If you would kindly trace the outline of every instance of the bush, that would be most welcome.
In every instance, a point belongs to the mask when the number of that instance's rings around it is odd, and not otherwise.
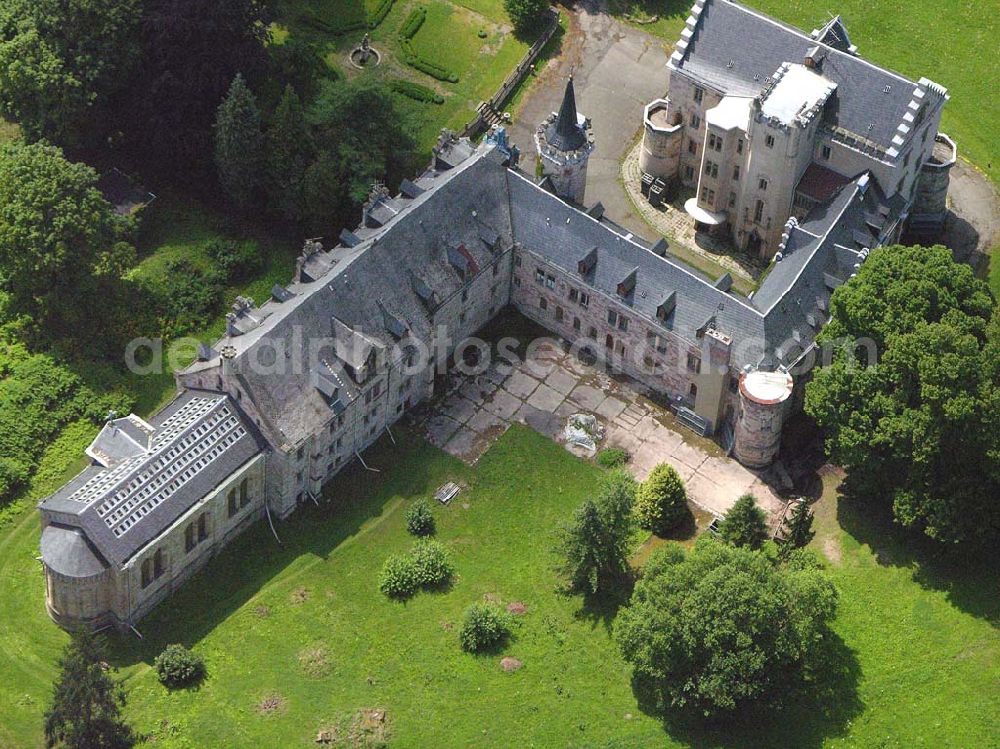
[[[374,11],[369,16],[367,24],[370,29],[375,29],[383,22],[393,7],[394,0],[381,0]]]
[[[435,522],[434,517],[426,503],[421,501],[410,507],[406,514],[407,531],[412,535],[419,536],[429,536],[435,534]]]
[[[222,306],[225,279],[220,272],[213,270],[205,271],[187,259],[168,261],[163,276],[142,279],[143,289],[152,299],[159,322],[161,334],[165,337],[182,335],[216,314]]]
[[[459,634],[460,642],[463,650],[472,653],[478,652],[496,645],[509,636],[511,629],[511,617],[496,606],[481,603],[477,603],[467,607]]]
[[[205,249],[206,253],[214,262],[216,267],[229,282],[239,282],[244,281],[253,276],[262,268],[263,262],[258,245],[254,242],[219,239],[214,239],[206,244]]]
[[[411,12],[403,24],[399,32],[401,39],[411,40],[419,30],[426,19],[427,12],[425,7],[421,6],[416,6]]]
[[[29,468],[25,463],[10,458],[0,457],[0,505],[12,498],[14,494],[24,486],[29,476]]]
[[[621,467],[630,460],[630,455],[626,450],[619,448],[609,448],[600,451],[596,457],[596,461],[602,468],[611,469]]]
[[[400,555],[396,554],[389,557],[385,562],[380,573],[378,584],[380,592],[390,598],[399,599],[406,599],[413,595],[418,587],[416,566],[412,558],[408,555]]]
[[[448,583],[454,573],[454,569],[447,551],[443,545],[435,541],[421,539],[416,542],[411,550],[409,557],[414,570],[414,574],[417,585],[426,589],[440,587]]]
[[[390,82],[390,88],[397,93],[420,102],[437,104],[439,105],[444,103],[444,97],[427,87],[408,81],[395,79]]]
[[[531,31],[537,27],[550,5],[549,0],[504,0],[504,6],[516,31],[520,34]]]
[[[684,520],[688,513],[686,501],[686,491],[682,480],[674,468],[666,463],[661,463],[653,469],[646,481],[642,483],[637,492],[635,504],[635,513],[639,526],[662,537]]]
[[[160,682],[169,688],[175,688],[194,684],[205,676],[205,666],[203,657],[191,651],[179,644],[173,644],[167,646],[153,662]]]

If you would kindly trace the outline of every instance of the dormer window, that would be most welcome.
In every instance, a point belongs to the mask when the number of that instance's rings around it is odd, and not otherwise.
[[[638,268],[634,268],[617,286],[617,292],[618,296],[624,299],[630,296],[633,292],[636,285]]]
[[[658,306],[656,310],[656,316],[659,321],[665,324],[669,322],[673,314],[676,304],[676,292],[670,292],[666,298]]]
[[[592,247],[585,256],[578,261],[578,273],[583,276],[589,275],[593,271],[596,266],[597,260],[597,247]]]

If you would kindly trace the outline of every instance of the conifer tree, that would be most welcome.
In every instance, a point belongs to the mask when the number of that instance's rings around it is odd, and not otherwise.
[[[720,538],[731,545],[759,549],[767,537],[766,519],[764,512],[758,507],[753,494],[744,494],[736,502],[726,515],[720,524],[718,533]]]
[[[805,501],[797,503],[791,514],[784,522],[787,532],[784,546],[782,548],[782,556],[787,557],[793,550],[806,546],[816,534],[812,529],[813,515]]]
[[[241,74],[236,75],[225,98],[218,109],[215,125],[215,160],[220,182],[228,195],[240,209],[248,209],[257,185],[263,162],[263,136],[261,128],[261,120],[255,97],[246,84]]]
[[[68,749],[130,749],[135,743],[134,733],[120,716],[126,700],[123,688],[105,670],[103,641],[86,632],[75,634],[67,646],[59,663],[61,672],[54,688],[53,704],[44,716],[44,730],[47,748],[61,747]]]
[[[306,121],[301,101],[293,88],[289,85],[285,89],[266,134],[266,184],[271,208],[289,220],[299,221],[303,214],[303,187],[305,175],[315,156],[311,132]]]

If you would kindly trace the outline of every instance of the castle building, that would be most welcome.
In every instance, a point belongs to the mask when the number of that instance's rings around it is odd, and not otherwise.
[[[584,205],[588,161],[594,148],[594,142],[590,123],[584,115],[577,111],[573,79],[571,75],[567,81],[560,109],[539,126],[534,137],[543,176],[550,180],[556,194],[579,205]]]
[[[862,59],[839,16],[808,35],[731,0],[697,0],[668,64],[668,95],[646,106],[640,166],[645,173],[695,190],[684,206],[701,230],[726,236],[747,253],[769,260],[777,252],[788,218],[801,219],[864,171],[870,173],[899,217],[884,240],[896,241],[904,227],[931,233],[943,225],[948,174],[955,157],[955,144],[938,130],[942,109],[948,98],[945,88],[923,77],[917,83]]]
[[[307,241],[290,284],[274,286],[267,301],[237,298],[220,341],[200,346],[196,362],[176,374],[178,396],[151,419],[110,416],[87,450],[91,465],[40,504],[47,609],[64,627],[135,627],[139,620],[255,521],[276,524],[303,504],[317,501],[326,483],[419,403],[433,395],[450,361],[463,358],[465,340],[510,306],[576,348],[631,377],[672,403],[680,419],[702,433],[731,435],[733,455],[751,467],[767,466],[780,450],[782,428],[818,349],[814,338],[829,318],[830,296],[882,245],[894,239],[915,202],[885,189],[887,169],[905,170],[904,192],[912,194],[945,94],[932,84],[925,85],[906,138],[881,154],[829,129],[857,121],[842,71],[860,65],[880,82],[885,76],[823,30],[812,41],[823,64],[777,66],[765,92],[721,93],[732,81],[703,65],[709,18],[739,24],[736,34],[773,26],[782,40],[799,34],[724,0],[706,0],[686,33],[684,54],[674,59],[670,97],[647,107],[647,119],[666,140],[645,156],[645,167],[677,168],[711,162],[787,188],[790,211],[768,202],[772,224],[752,222],[763,246],[775,245],[773,266],[750,298],[733,292],[729,275],[713,281],[668,254],[666,240],[649,244],[581,202],[592,139],[569,80],[560,111],[540,126],[537,144],[548,172],[537,182],[513,167],[515,150],[497,130],[481,145],[443,133],[427,170],[415,180],[403,180],[397,195],[373,188],[358,228],[342,231],[334,247]],[[824,169],[809,200],[795,200],[810,169]],[[947,179],[938,174],[926,190],[929,205],[937,200]],[[750,76],[759,64],[733,60],[732,75]],[[722,216],[708,192],[695,209]],[[734,198],[738,208],[765,190],[754,187]],[[677,150],[671,138],[705,136]],[[830,146],[829,167],[814,161],[824,146]],[[725,36],[731,55],[745,46]],[[778,170],[794,163],[798,176]]]

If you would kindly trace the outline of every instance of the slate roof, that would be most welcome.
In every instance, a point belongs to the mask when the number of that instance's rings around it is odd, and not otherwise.
[[[873,142],[886,151],[894,146],[901,152],[903,145],[893,142],[918,84],[898,74],[875,65],[857,56],[812,38],[803,32],[730,0],[703,0],[704,6],[698,15],[694,31],[685,48],[676,52],[671,65],[731,95],[755,96],[761,93],[767,81],[784,62],[801,63],[810,49],[819,45],[825,51],[819,72],[837,85],[824,110],[826,122]],[[932,96],[931,106],[940,106],[944,98],[942,89],[940,96]]]
[[[560,109],[555,120],[546,131],[546,139],[549,145],[560,151],[576,151],[583,147],[587,141],[587,134],[585,129],[579,125],[572,75],[567,80]]]
[[[79,527],[104,558],[121,565],[237,469],[259,453],[261,447],[254,432],[227,396],[188,390],[184,392],[156,415],[151,423],[155,430],[149,451],[114,463],[109,469],[95,462],[39,505],[42,510],[57,513],[59,522]]]
[[[849,182],[849,178],[815,162],[811,162],[803,174],[795,190],[813,199],[822,202],[829,200],[840,188]]]
[[[40,543],[41,554],[47,566],[56,572],[67,577],[83,578],[98,575],[108,568],[108,564],[91,545],[84,534],[80,529],[54,524],[50,524],[43,530]]]

